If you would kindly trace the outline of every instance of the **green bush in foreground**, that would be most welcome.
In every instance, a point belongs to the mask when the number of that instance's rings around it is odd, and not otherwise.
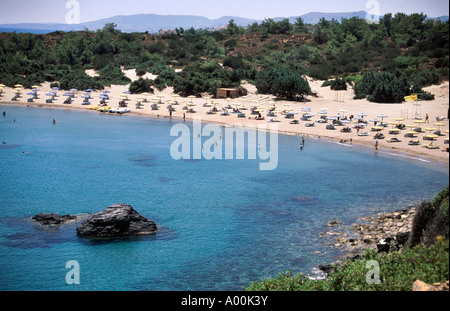
[[[306,276],[299,274],[294,276],[289,272],[280,275],[276,278],[251,283],[249,287],[243,289],[250,291],[410,291],[414,282],[418,279],[430,284],[437,282],[445,282],[449,277],[449,240],[444,241],[439,241],[430,247],[420,245],[410,249],[405,249],[402,253],[395,252],[387,254],[385,253],[378,253],[372,250],[366,252],[361,259],[353,261],[348,260],[341,264],[334,267],[333,271],[327,280],[311,280]],[[380,268],[379,276],[380,280],[379,284],[369,284],[366,280],[366,276],[371,277],[371,269],[374,267],[367,268],[366,263],[371,260],[377,261]]]

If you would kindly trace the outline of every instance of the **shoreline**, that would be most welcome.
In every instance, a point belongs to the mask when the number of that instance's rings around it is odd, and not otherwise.
[[[404,158],[404,160],[410,160],[424,162],[437,166],[449,168],[449,161],[439,156],[435,156],[431,154],[419,153],[415,153],[411,151],[393,147],[394,148],[386,148],[381,145],[380,149],[375,151],[372,143],[365,141],[353,141],[351,144],[347,143],[341,143],[339,137],[335,137],[328,135],[322,135],[311,133],[300,132],[278,129],[279,134],[309,138],[325,141],[330,143],[334,143],[339,146],[343,146],[361,148],[366,151],[374,150],[374,152],[389,156]],[[28,107],[38,108],[61,109],[81,111],[89,112],[85,106],[77,106],[52,103],[54,104],[34,102],[29,103],[5,101],[5,102],[0,101],[0,106],[4,105],[5,106]],[[242,122],[230,122],[215,120],[209,120],[204,118],[204,115],[200,114],[189,114],[187,112],[185,121],[193,122],[194,117],[202,117],[202,122],[224,126],[240,127],[245,128],[256,128],[252,125],[251,127],[249,125]],[[170,116],[160,113],[148,113],[145,111],[130,110],[129,115],[138,116],[149,118],[157,118],[183,120],[183,116],[175,115]],[[157,112],[163,112],[163,110],[157,110]]]
[[[388,253],[393,252],[400,252],[406,247],[412,227],[418,204],[395,210],[391,212],[380,212],[374,213],[358,218],[355,223],[348,225],[343,225],[337,220],[329,220],[328,223],[329,230],[325,233],[320,233],[321,238],[324,239],[324,243],[332,248],[341,250],[342,254],[334,261],[330,263],[320,264],[313,268],[312,273],[308,276],[312,279],[326,279],[332,272],[336,264],[338,266],[348,260],[353,261],[360,259],[366,251],[371,250]]]

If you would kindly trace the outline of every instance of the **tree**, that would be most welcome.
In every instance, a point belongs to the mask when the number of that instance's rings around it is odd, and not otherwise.
[[[311,90],[308,81],[304,79],[301,75],[294,71],[288,68],[272,68],[267,70],[259,72],[256,79],[256,86],[259,93],[268,93],[273,94],[277,93],[281,96],[284,96],[291,100],[295,99],[295,97],[300,96],[311,94]]]
[[[299,17],[298,17],[295,22],[294,25],[294,31],[298,33],[309,33],[309,32],[308,28],[304,22],[303,18]]]
[[[152,86],[152,81],[148,79],[143,79],[142,77],[132,82],[129,87],[129,91],[133,94],[138,94],[142,93],[147,92],[153,93],[154,92],[151,86]]]
[[[381,103],[398,103],[402,102],[405,96],[409,95],[410,91],[410,86],[405,75],[397,77],[393,74],[388,72],[383,72],[375,73],[371,71],[368,71],[363,74],[363,78],[360,83],[357,83],[355,89],[355,98],[359,99],[367,97],[369,101]]]

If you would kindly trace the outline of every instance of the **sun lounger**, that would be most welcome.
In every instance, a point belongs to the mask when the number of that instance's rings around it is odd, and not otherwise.
[[[440,145],[430,145],[425,147],[428,149],[440,149]]]
[[[358,136],[369,136],[369,133],[367,132],[361,132],[363,133],[358,133]]]
[[[400,142],[402,141],[398,139],[394,137],[394,138],[387,139],[386,141],[390,143]]]
[[[410,140],[408,144],[412,146],[419,145],[420,145],[420,142],[422,141],[418,140]]]

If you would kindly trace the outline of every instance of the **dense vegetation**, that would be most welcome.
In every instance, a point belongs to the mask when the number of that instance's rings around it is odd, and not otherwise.
[[[418,279],[429,284],[446,281],[449,277],[449,216],[448,212],[449,202],[449,188],[448,186],[438,194],[432,202],[422,202],[417,209],[407,247],[402,252],[378,253],[374,250],[368,250],[358,259],[353,261],[349,259],[339,265],[335,265],[327,280],[312,280],[303,274],[293,275],[289,272],[281,274],[275,278],[252,283],[246,290],[259,291],[396,291],[410,291],[414,282]],[[365,280],[368,272],[366,262],[373,259],[379,263],[380,271],[380,284],[370,284]]]
[[[355,86],[355,96],[378,102],[398,102],[412,92],[421,94],[423,99],[431,99],[432,95],[422,92],[423,87],[449,79],[449,23],[426,19],[424,14],[399,14],[386,14],[378,24],[369,24],[364,20],[356,17],[339,21],[322,19],[316,25],[305,25],[300,17],[293,25],[287,19],[277,22],[271,19],[239,28],[232,19],[225,30],[212,31],[178,28],[172,32],[155,35],[144,33],[124,33],[116,29],[114,24],[108,24],[100,31],[56,32],[45,35],[19,34],[0,34],[0,82],[10,86],[19,83],[26,87],[46,81],[59,82],[60,88],[99,89],[114,84],[126,84],[130,83],[119,68],[134,69],[140,77],[149,71],[159,77],[155,80],[134,82],[130,87],[130,91],[135,92],[172,86],[182,95],[214,94],[217,87],[239,87],[243,79],[255,84],[260,92],[278,93],[290,99],[307,94],[310,90],[303,80],[304,75],[323,80],[333,79],[333,90],[345,89],[348,84]],[[91,77],[85,74],[85,69],[94,69],[100,72],[98,77]]]

